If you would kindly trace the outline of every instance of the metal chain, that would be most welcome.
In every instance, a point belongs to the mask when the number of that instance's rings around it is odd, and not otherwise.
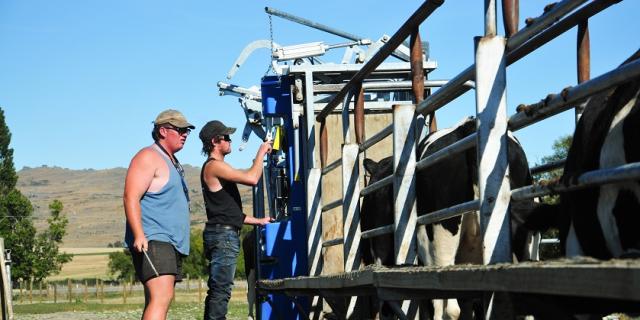
[[[275,74],[275,70],[273,70],[272,63],[274,48],[273,24],[272,19],[272,14],[268,14],[269,23],[270,41],[270,50],[268,67],[264,74],[264,77],[268,75],[270,71],[273,71]]]

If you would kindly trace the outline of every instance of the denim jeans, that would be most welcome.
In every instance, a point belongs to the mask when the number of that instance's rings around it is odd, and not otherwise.
[[[239,254],[240,242],[238,232],[231,230],[220,228],[216,228],[213,230],[205,230],[203,235],[205,254],[210,263],[209,270],[208,289],[205,301],[204,319],[209,320],[226,319],[226,315],[234,278],[236,267],[236,261]]]

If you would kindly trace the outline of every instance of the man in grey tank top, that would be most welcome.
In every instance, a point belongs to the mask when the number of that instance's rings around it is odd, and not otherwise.
[[[259,225],[264,226],[273,220],[269,217],[256,218],[243,214],[241,200],[236,183],[253,186],[259,182],[262,175],[263,166],[262,161],[264,156],[272,150],[270,141],[264,142],[259,148],[251,167],[247,169],[236,169],[225,162],[225,156],[231,152],[231,140],[230,135],[237,129],[226,127],[221,121],[210,121],[201,129],[199,136],[203,144],[202,152],[207,158],[202,168],[201,177],[202,190],[208,219],[203,234],[205,254],[210,263],[207,295],[205,301],[204,320],[225,319],[236,267],[236,262],[240,246],[239,231],[243,224]]]
[[[169,109],[162,112],[156,117],[152,134],[155,143],[139,151],[132,159],[126,176],[123,200],[127,220],[125,238],[125,242],[130,250],[137,277],[144,284],[145,304],[142,319],[165,319],[174,293],[175,282],[181,281],[181,262],[183,257],[189,255],[189,199],[188,190],[184,177],[184,171],[174,154],[182,149],[190,132],[194,128],[179,111]]]

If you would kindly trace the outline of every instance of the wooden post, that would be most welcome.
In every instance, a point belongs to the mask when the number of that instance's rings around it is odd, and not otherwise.
[[[127,298],[126,285],[127,285],[126,281],[123,281],[122,284],[122,292],[123,300],[123,304],[126,304],[127,302]]]
[[[198,278],[198,301],[201,302],[202,302],[202,279],[200,278]]]
[[[23,288],[24,284],[23,280],[20,280],[19,283],[19,292],[20,298],[19,300],[22,305],[23,302]]]
[[[70,278],[67,279],[68,295],[68,299],[69,303],[72,303],[73,296],[72,287],[72,283]]]
[[[39,283],[39,293],[38,291],[39,297],[39,302],[42,302],[43,300],[43,295],[44,297],[43,290],[43,283],[41,280]]]
[[[85,280],[84,283],[83,302],[86,303],[88,299],[88,295],[87,280]]]
[[[33,302],[33,279],[30,279],[29,282],[29,303],[32,304]]]
[[[188,276],[186,278],[186,292],[189,293],[190,289],[190,282],[189,284],[190,280]]]
[[[4,318],[5,314],[9,319],[13,319],[13,312],[12,291],[12,287],[10,283],[11,280],[7,272],[7,268],[5,256],[4,238],[0,237],[0,277],[2,281],[2,286],[1,290],[5,291],[3,295],[4,298],[1,304],[5,306],[6,315],[5,313],[2,315]]]
[[[53,288],[53,296],[54,304],[58,303],[57,302],[57,284],[54,283]]]

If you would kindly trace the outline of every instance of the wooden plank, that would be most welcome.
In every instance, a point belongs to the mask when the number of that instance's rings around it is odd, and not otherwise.
[[[359,271],[319,277],[302,277],[290,279],[266,280],[258,282],[261,288],[268,291],[282,291],[295,290],[301,292],[334,289],[339,295],[340,289],[362,288],[363,292],[372,288],[393,289],[405,289],[386,292],[393,293],[395,298],[412,299],[428,297],[448,297],[454,294],[468,294],[481,291],[488,292],[492,291],[596,298],[629,301],[640,301],[640,259],[602,261],[586,258],[567,260],[549,262],[533,262],[517,264],[500,264],[484,266],[478,265],[462,265],[439,268],[435,267],[377,268],[370,267]]]
[[[436,270],[432,268],[419,268],[410,271],[394,270],[377,271],[375,274],[376,286],[381,287],[416,289],[445,289],[455,291],[495,291],[548,294],[629,300],[640,301],[640,262],[607,262],[599,263],[594,261],[587,263],[549,263],[501,264],[483,267],[477,266],[457,266]]]

